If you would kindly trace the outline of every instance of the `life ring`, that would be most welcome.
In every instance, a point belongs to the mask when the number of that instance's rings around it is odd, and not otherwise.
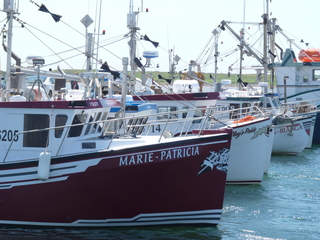
[[[41,89],[39,92],[39,89],[34,88],[33,90],[35,94],[35,98],[34,101],[41,101],[42,97]]]
[[[32,89],[26,88],[23,92],[23,94],[22,94],[27,100],[28,101],[41,101],[42,97],[42,93],[41,89],[39,92],[38,88],[34,88]]]

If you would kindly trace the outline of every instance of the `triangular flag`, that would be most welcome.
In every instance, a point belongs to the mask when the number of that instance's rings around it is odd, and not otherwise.
[[[144,37],[144,40],[151,42],[156,48],[158,47],[159,43],[151,40],[149,38],[146,34]]]
[[[42,11],[48,13],[52,16],[55,21],[55,22],[59,22],[61,17],[62,17],[62,16],[55,14],[51,13],[47,8],[46,6],[42,4],[39,9],[39,11]]]

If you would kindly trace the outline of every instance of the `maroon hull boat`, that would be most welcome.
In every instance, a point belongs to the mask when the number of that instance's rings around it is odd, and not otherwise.
[[[0,224],[69,227],[109,227],[171,225],[210,225],[218,224],[222,210],[232,130],[217,130],[210,135],[202,136],[198,135],[172,138],[166,138],[158,136],[137,136],[125,134],[120,135],[109,131],[111,125],[124,119],[114,119],[108,120],[106,115],[110,112],[110,103],[115,104],[105,99],[79,101],[21,102],[0,102],[0,117],[7,120],[3,123],[4,129],[16,129],[13,136],[8,130],[6,137],[2,135],[1,147],[0,180]],[[61,118],[65,119],[65,124],[61,125]],[[45,118],[48,125],[43,124]],[[134,125],[129,125],[132,130]]]
[[[219,130],[209,135],[182,136],[173,138],[169,136],[166,128],[156,136],[140,135],[142,130],[152,127],[148,121],[155,114],[142,116],[137,113],[130,117],[124,117],[124,102],[102,96],[102,86],[108,81],[113,79],[110,73],[90,72],[72,75],[66,74],[58,67],[59,73],[41,70],[45,62],[41,57],[30,57],[28,67],[24,68],[19,65],[18,57],[11,52],[12,38],[12,21],[17,13],[15,0],[6,0],[3,11],[7,14],[8,25],[7,38],[7,67],[5,85],[0,91],[0,118],[2,122],[0,132],[0,225],[16,225],[46,227],[122,227],[170,225],[218,225],[222,210],[232,130]],[[54,90],[51,94],[47,93],[40,76],[49,76],[54,78]],[[26,77],[29,74],[38,76],[32,86],[26,86]],[[84,89],[68,88],[67,84],[74,86],[72,80],[84,84]],[[15,58],[17,65],[11,68],[11,57]],[[195,119],[205,121],[206,115]],[[193,118],[184,119],[192,124]]]

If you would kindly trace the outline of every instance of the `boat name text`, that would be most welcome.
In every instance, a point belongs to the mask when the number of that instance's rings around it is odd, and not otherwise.
[[[140,154],[136,154],[129,156],[121,156],[119,160],[119,166],[123,166],[134,165],[153,162],[156,161],[170,160],[179,158],[183,158],[198,155],[200,154],[199,147],[197,146],[193,146],[195,147],[190,147],[171,149],[153,152],[144,153]]]
[[[293,131],[298,131],[302,129],[303,128],[301,124],[296,124],[292,126],[291,125],[279,128],[278,130],[277,128],[275,132],[276,134],[289,133]]]
[[[234,130],[232,134],[234,135],[232,136],[236,138],[236,139],[245,134],[248,134],[256,132],[256,127],[250,127],[252,128],[241,129],[243,130],[239,131]]]

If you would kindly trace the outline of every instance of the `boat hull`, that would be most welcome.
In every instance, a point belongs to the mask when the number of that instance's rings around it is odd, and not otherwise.
[[[274,131],[275,133],[273,146],[272,150],[272,154],[277,155],[297,155],[301,153],[306,147],[309,141],[310,137],[311,129],[315,116],[307,116],[297,119],[293,124],[286,123],[282,124],[274,125]]]
[[[227,178],[227,184],[260,184],[263,179],[264,173],[268,172],[272,150],[274,135],[273,131],[270,128],[273,120],[269,118],[265,118],[255,121],[250,124],[238,125],[238,127],[233,128],[233,134],[231,146],[230,155]]]
[[[231,134],[221,134],[157,144],[141,147],[135,147],[112,151],[105,151],[89,154],[82,154],[60,158],[51,159],[50,176],[46,181],[38,180],[37,175],[38,161],[4,164],[0,165],[0,172],[2,176],[0,184],[0,224],[66,227],[115,227],[138,226],[171,225],[217,225],[221,216],[226,179],[226,172],[220,169],[227,169],[228,153],[220,158],[220,165],[207,164],[212,156],[213,152],[218,153],[230,149]]]
[[[259,184],[262,182],[264,173],[267,172],[270,161],[273,142],[274,134],[270,129],[272,123],[272,119],[268,117],[259,119],[251,121],[227,126],[233,129],[231,146],[227,177],[227,184]],[[203,130],[201,134],[210,134],[212,130]]]

